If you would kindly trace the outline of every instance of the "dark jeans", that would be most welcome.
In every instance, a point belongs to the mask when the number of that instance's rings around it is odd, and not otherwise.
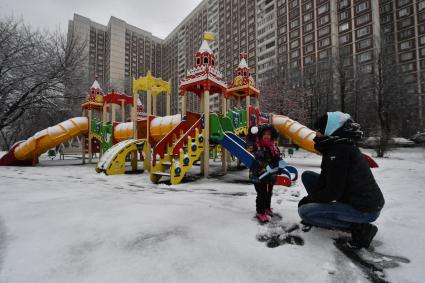
[[[349,204],[338,202],[331,202],[327,203],[310,203],[303,205],[298,208],[298,212],[303,221],[308,224],[328,228],[336,228],[349,229],[353,223],[367,223],[374,222],[378,217],[381,211],[375,212],[363,212],[356,209]],[[319,174],[311,171],[304,171],[301,177],[303,184],[306,189],[309,195],[317,189]]]
[[[256,209],[257,213],[263,214],[265,213],[265,209],[270,209],[273,190],[273,183],[256,183],[258,184],[254,184],[256,192],[257,192],[256,205]]]

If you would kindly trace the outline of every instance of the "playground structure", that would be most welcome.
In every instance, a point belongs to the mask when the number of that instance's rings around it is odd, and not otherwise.
[[[151,181],[155,183],[169,177],[171,184],[179,184],[196,162],[200,161],[200,171],[206,178],[209,174],[209,166],[210,152],[221,152],[222,170],[226,174],[231,154],[236,157],[249,168],[254,160],[254,156],[246,150],[245,136],[251,126],[266,123],[272,123],[279,133],[305,149],[315,152],[313,139],[315,132],[285,116],[269,115],[260,111],[259,106],[260,91],[256,88],[247,63],[247,54],[242,53],[238,67],[235,72],[235,77],[228,88],[216,66],[216,58],[209,46],[209,41],[213,40],[212,34],[206,33],[201,46],[194,59],[194,67],[187,72],[187,76],[181,81],[179,93],[182,99],[181,114],[170,115],[170,83],[153,77],[150,72],[145,76],[133,81],[133,96],[117,93],[113,90],[105,95],[96,79],[93,84],[85,101],[82,105],[83,117],[73,118],[37,133],[32,137],[13,146],[7,154],[0,159],[0,165],[35,165],[40,154],[78,136],[82,136],[82,162],[86,163],[86,154],[88,154],[88,163],[92,163],[93,153],[99,153],[101,157],[95,169],[98,173],[103,172],[108,175],[125,174],[127,161],[131,163],[131,171],[137,171],[138,160],[143,161],[143,169],[149,171]],[[189,91],[196,94],[201,104],[201,113],[194,113],[186,110],[186,95]],[[210,113],[209,97],[212,92],[223,96],[221,113]],[[156,117],[157,94],[166,93],[166,117]],[[289,185],[297,171],[287,165],[279,184]],[[146,91],[146,107],[144,108],[139,99],[139,91]],[[127,107],[131,108],[130,117],[125,116]],[[229,108],[232,101],[237,105],[234,109]],[[119,114],[116,107],[120,107]]]

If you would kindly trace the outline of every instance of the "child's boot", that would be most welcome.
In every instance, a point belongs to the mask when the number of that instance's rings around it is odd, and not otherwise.
[[[268,217],[266,216],[268,215],[257,213],[256,216],[259,220],[260,222],[264,223],[269,221]]]
[[[273,217],[274,213],[273,215],[273,212],[271,208],[267,209],[265,209],[265,215],[267,215],[271,217]]]

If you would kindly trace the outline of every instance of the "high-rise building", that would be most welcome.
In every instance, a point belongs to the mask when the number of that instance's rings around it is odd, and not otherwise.
[[[106,27],[76,14],[69,25],[69,30],[88,40],[87,53],[89,55],[88,68],[90,79],[97,75],[101,83],[107,88],[115,88],[120,91],[131,92],[131,78],[142,76],[149,70],[156,76],[172,82],[171,112],[176,113],[180,108],[178,89],[180,81],[194,64],[193,57],[202,42],[202,36],[205,31],[213,31],[217,37],[210,47],[217,57],[218,68],[223,72],[225,80],[231,82],[241,52],[246,52],[251,71],[259,85],[273,70],[286,69],[291,75],[293,70],[298,70],[303,76],[312,70],[317,77],[328,76],[331,82],[328,90],[330,98],[325,107],[335,110],[341,102],[339,95],[341,79],[328,70],[332,63],[333,72],[340,67],[352,75],[359,70],[366,74],[375,72],[374,61],[375,52],[384,36],[392,40],[396,56],[395,62],[400,65],[403,74],[401,78],[406,85],[406,107],[412,110],[412,119],[418,119],[423,128],[425,76],[425,0],[255,0],[204,0],[164,39],[159,39],[148,32],[128,24],[122,20],[112,17]],[[367,105],[367,90],[361,89],[362,97],[357,96],[360,91],[348,88],[345,97],[348,105],[353,105],[353,101]],[[188,95],[188,111],[196,111],[200,109],[198,99],[195,95]],[[211,104],[219,107],[221,97],[211,93]],[[160,103],[159,114],[165,113],[164,103]],[[355,111],[372,111],[366,107],[361,107]],[[354,81],[348,81],[346,85],[354,86]],[[337,59],[339,66],[334,66]]]
[[[111,17],[107,26],[102,25],[92,21],[90,19],[74,13],[74,19],[69,21],[68,33],[72,32],[76,36],[86,42],[86,55],[88,58],[87,64],[89,81],[98,75],[98,80],[105,88],[120,91],[130,92],[131,78],[146,74],[149,69],[154,76],[160,76],[162,72],[162,46],[163,40],[156,37],[150,33],[141,29],[128,24],[124,21],[115,17]]]
[[[411,117],[406,117],[406,123],[410,123],[419,119],[419,126],[423,129],[425,125],[424,117],[425,109],[425,10],[425,0],[380,0],[380,21],[382,34],[388,41],[392,41],[395,52],[395,62],[400,65],[401,72],[403,73],[400,79],[403,83],[406,93],[401,108],[407,107],[410,111]]]

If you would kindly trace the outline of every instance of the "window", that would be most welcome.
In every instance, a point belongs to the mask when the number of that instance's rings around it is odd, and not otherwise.
[[[372,73],[373,69],[373,68],[372,64],[368,64],[364,65],[361,65],[360,68],[360,72],[364,74],[368,74]]]
[[[299,41],[297,40],[290,43],[291,50],[292,49],[297,48],[299,45]]]
[[[400,61],[405,61],[410,60],[414,58],[414,56],[413,52],[404,52],[406,53],[401,53],[400,56]]]
[[[407,29],[399,32],[398,37],[399,35],[399,40],[403,40],[414,36],[414,29],[412,28],[408,29]]]
[[[314,44],[309,44],[305,46],[304,49],[304,53],[308,54],[309,53],[313,52],[314,50]]]
[[[411,17],[404,19],[399,22],[399,29],[403,29],[412,25],[413,25],[413,18]]]
[[[410,7],[406,7],[406,8],[399,10],[398,15],[399,18],[410,15],[411,13],[411,9]]]
[[[320,37],[324,36],[330,33],[330,27],[329,25],[323,28],[319,29],[318,34],[319,38]]]
[[[319,17],[318,23],[319,25],[323,25],[329,22],[329,15],[326,15],[324,16],[320,18]]]
[[[381,19],[381,23],[383,24],[390,23],[392,19],[392,15],[390,14],[385,14],[383,15],[382,15]]]
[[[412,48],[413,44],[412,45],[412,41],[405,41],[407,42],[403,42],[399,44],[399,49],[403,51],[407,49],[408,49]]]
[[[345,8],[349,6],[349,1],[347,0],[340,0],[339,5],[339,9],[341,9]]]
[[[389,3],[385,4],[381,4],[380,10],[381,14],[384,13],[391,12],[392,10],[392,3]]]
[[[401,70],[402,72],[406,72],[413,71],[415,67],[414,63],[409,63],[401,65]]]
[[[312,63],[313,61],[313,56],[308,56],[304,58],[304,64],[307,64],[305,65]]]
[[[293,28],[298,27],[299,23],[298,19],[295,20],[290,23],[290,27]]]
[[[339,26],[339,32],[343,32],[349,29],[349,23],[347,23],[349,22],[345,23]]]
[[[265,45],[265,48],[268,49],[275,46],[275,41],[273,41]]]
[[[419,36],[419,43],[420,45],[424,45],[425,43],[425,36],[421,36],[420,38]]]
[[[291,39],[295,38],[299,36],[299,29],[297,29],[295,30],[290,33],[290,37]]]
[[[398,7],[404,6],[404,5],[412,3],[411,2],[411,0],[398,0]]]
[[[319,47],[324,47],[330,45],[330,39],[329,37],[324,39],[323,39],[319,41]]]
[[[309,21],[313,18],[313,14],[311,12],[306,14],[305,14],[303,18],[304,23],[305,22]]]
[[[204,57],[204,64],[208,64],[208,57]]]
[[[313,28],[313,23],[309,23],[305,25],[304,24],[303,30],[304,28],[304,33],[311,31]]]
[[[324,50],[323,52],[322,50],[319,54],[319,59],[322,59],[320,60],[327,58],[328,56],[328,50]]]
[[[293,59],[299,57],[299,50],[296,50],[291,53],[291,58]]]
[[[418,16],[418,21],[421,22],[425,22],[425,13],[420,13]]]
[[[416,81],[415,75],[413,74],[407,74],[409,75],[405,75],[403,78],[403,82],[406,83],[411,83]]]
[[[365,2],[358,4],[355,9],[356,9],[356,12],[357,14],[362,12],[366,10],[368,7],[368,2]]]
[[[360,63],[368,61],[372,59],[372,53],[369,51],[367,52],[362,53],[356,56],[358,56],[358,62]]]
[[[285,45],[283,46],[281,46],[278,50],[279,53],[282,54],[287,51],[287,46]]]
[[[320,15],[328,11],[329,9],[329,4],[324,4],[326,5],[323,5],[319,7],[317,12],[318,14],[319,15]]]
[[[425,9],[425,1],[422,1],[418,3],[418,10],[420,11],[424,9]]]
[[[370,38],[362,40],[357,43],[357,49],[360,50],[368,48],[372,46],[372,40]]]
[[[307,43],[312,41],[313,39],[313,33],[311,33],[305,36],[304,37],[304,43]]]
[[[298,0],[294,0],[292,1],[290,6],[292,7],[290,8],[294,8],[298,6]]]
[[[339,37],[339,43],[342,44],[348,43],[351,39],[351,34],[349,33],[344,35],[343,35]]]
[[[356,34],[357,38],[361,38],[362,37],[370,34],[372,32],[370,31],[371,27],[369,26],[365,26],[367,27],[363,27],[357,30],[356,29]]]
[[[310,2],[304,5],[304,10],[307,11],[311,9],[312,7],[312,2]]]
[[[363,15],[359,17],[356,18],[356,25],[361,25],[365,23],[370,21],[370,14],[366,14],[364,15]]]
[[[348,19],[349,15],[349,11],[347,10],[342,12],[339,14],[339,21],[342,21]]]

